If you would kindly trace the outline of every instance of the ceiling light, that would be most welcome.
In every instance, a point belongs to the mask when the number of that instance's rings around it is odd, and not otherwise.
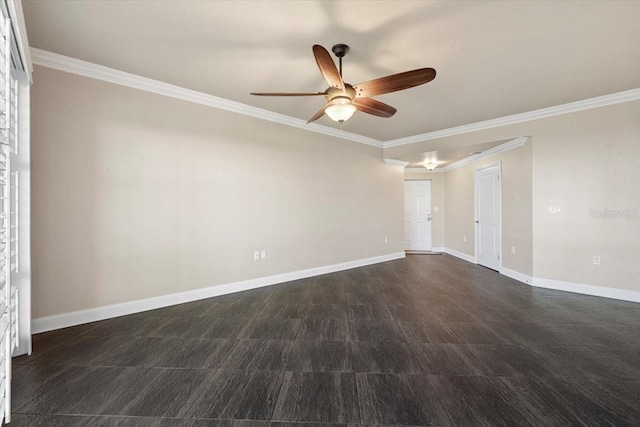
[[[339,123],[343,123],[347,120],[353,115],[356,110],[356,107],[350,104],[344,105],[332,105],[326,108],[325,113],[333,120]]]
[[[438,166],[437,163],[427,163],[423,165],[428,171],[432,171]]]
[[[352,116],[356,110],[356,107],[351,103],[351,99],[346,96],[337,96],[331,100],[331,105],[325,109],[325,113],[333,120],[337,122],[342,124]]]

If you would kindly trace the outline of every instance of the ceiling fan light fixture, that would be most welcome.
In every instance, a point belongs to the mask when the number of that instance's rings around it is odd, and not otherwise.
[[[339,61],[339,69],[336,65],[328,51],[320,45],[314,44],[312,48],[313,54],[319,69],[329,86],[324,92],[303,93],[299,92],[252,92],[251,95],[258,96],[324,96],[329,101],[308,120],[307,124],[314,122],[326,114],[333,120],[342,124],[354,114],[356,110],[379,117],[390,118],[398,111],[391,106],[370,97],[411,88],[430,82],[436,77],[436,71],[432,68],[421,68],[367,81],[356,85],[345,83],[342,77],[342,59],[349,50],[349,46],[342,44],[335,45],[332,50]]]
[[[342,123],[348,120],[356,112],[356,108],[353,104],[349,103],[334,103],[325,109],[325,113],[333,120],[339,123]]]
[[[437,163],[427,163],[423,165],[428,171],[432,171],[438,166]]]

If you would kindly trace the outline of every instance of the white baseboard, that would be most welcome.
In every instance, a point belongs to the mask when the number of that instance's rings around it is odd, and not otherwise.
[[[174,305],[267,286],[359,267],[404,258],[404,251],[385,255],[303,270],[214,286],[139,300],[88,309],[38,318],[32,320],[31,329],[34,334],[106,319]]]
[[[507,268],[502,267],[499,272],[501,274],[531,286],[588,295],[614,299],[640,303],[640,292],[636,291],[598,286],[557,280],[533,277]],[[451,255],[472,263],[477,264],[475,258],[463,253],[448,248],[444,248],[444,252]]]
[[[445,247],[432,247],[432,252],[442,252],[444,253],[446,249]]]
[[[608,298],[627,301],[640,303],[640,292],[636,291],[598,286],[550,279],[538,278],[534,278],[532,286],[537,287],[556,290],[588,295]]]
[[[526,275],[517,271],[502,267],[499,272],[501,274],[521,282],[530,285],[532,285],[533,281],[532,277],[528,275]]]
[[[443,252],[474,264],[477,264],[475,257],[455,250],[448,248],[444,247],[446,248],[443,248]]]

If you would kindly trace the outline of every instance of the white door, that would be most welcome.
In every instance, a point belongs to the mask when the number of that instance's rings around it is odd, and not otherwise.
[[[431,180],[421,180],[419,181],[405,181],[405,250],[410,250],[429,251],[432,249],[431,236]]]
[[[500,270],[501,232],[500,220],[501,202],[500,164],[498,163],[475,170],[475,231],[476,253],[477,263],[486,267],[496,270]]]

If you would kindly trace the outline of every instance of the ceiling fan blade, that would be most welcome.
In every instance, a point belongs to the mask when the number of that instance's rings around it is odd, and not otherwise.
[[[308,124],[317,120],[322,117],[325,113],[325,109],[329,106],[331,105],[331,103],[327,103],[307,121],[307,125]]]
[[[329,85],[344,91],[345,89],[344,83],[340,74],[333,60],[327,50],[323,47],[319,45],[313,45],[313,51],[318,67]]]
[[[397,109],[389,105],[376,100],[371,98],[361,98],[353,101],[353,105],[360,111],[377,116],[382,117],[388,118],[394,115],[397,111]]]
[[[250,93],[251,95],[258,96],[282,96],[286,97],[288,96],[292,97],[297,96],[325,96],[327,92],[318,92],[316,93]]]
[[[424,84],[433,80],[436,76],[436,71],[432,68],[424,68],[396,74],[365,82],[354,86],[357,98],[363,98],[388,93],[405,89]]]

